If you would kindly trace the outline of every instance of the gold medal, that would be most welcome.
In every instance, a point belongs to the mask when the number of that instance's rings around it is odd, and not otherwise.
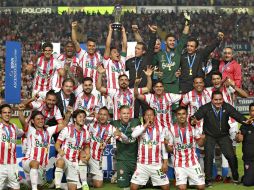
[[[100,149],[103,149],[104,148],[103,143],[102,141],[100,144]]]
[[[151,148],[152,148],[152,142],[150,140],[148,147]]]
[[[189,70],[189,75],[192,75],[192,69]]]
[[[8,149],[11,149],[11,145],[8,141],[7,144]]]
[[[45,154],[49,153],[48,152],[48,148],[47,147],[43,148],[45,149]]]

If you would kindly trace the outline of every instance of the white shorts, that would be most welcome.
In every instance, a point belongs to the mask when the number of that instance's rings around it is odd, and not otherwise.
[[[78,162],[72,162],[68,160],[64,157],[61,157],[64,159],[65,163],[64,171],[66,176],[66,178],[68,181],[69,182],[76,183],[78,186],[79,180],[79,167]]]
[[[17,164],[1,164],[0,167],[0,190],[4,189],[5,186],[9,187],[13,189],[20,189],[20,185],[18,180],[19,180],[18,172],[18,168]]]
[[[161,164],[146,165],[144,164],[137,163],[137,167],[132,177],[131,182],[132,183],[139,185],[146,185],[146,184],[150,177],[153,185],[154,186],[161,186],[169,184],[169,182],[168,178],[166,174],[161,172]]]
[[[34,160],[32,159],[25,159],[27,160],[22,160],[22,165],[27,181],[30,181],[30,162]],[[39,167],[38,172],[38,184],[40,185],[44,184],[44,180],[46,168]]]
[[[201,168],[200,164],[196,164],[195,166],[187,167],[186,168],[180,167],[175,167],[175,168],[176,186],[180,185],[187,184],[187,180],[189,180],[189,185],[204,185],[205,183],[205,179],[204,174]]]
[[[91,157],[88,164],[89,164],[90,172],[92,175],[93,173],[92,179],[96,180],[103,181],[103,175],[102,166],[102,162],[100,167],[100,161],[96,160]]]

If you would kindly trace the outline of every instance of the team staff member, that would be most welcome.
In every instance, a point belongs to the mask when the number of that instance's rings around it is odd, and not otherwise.
[[[187,52],[183,54],[182,53],[180,64],[181,70],[180,81],[180,90],[182,93],[186,93],[192,90],[193,88],[192,84],[193,80],[196,76],[203,76],[204,74],[203,70],[202,69],[202,62],[207,59],[207,58],[212,51],[218,46],[223,39],[224,38],[224,34],[220,32],[217,35],[217,39],[210,45],[201,50],[197,50],[199,42],[198,43],[197,39],[193,38],[188,39],[187,44]]]
[[[112,125],[116,127],[116,129],[124,135],[128,137],[128,140],[124,141],[121,141],[117,140],[116,142],[117,152],[116,156],[117,164],[117,181],[118,187],[122,188],[126,188],[130,186],[130,177],[134,172],[136,168],[137,158],[138,148],[138,144],[136,139],[131,136],[133,129],[137,126],[141,124],[139,120],[137,119],[131,119],[130,114],[130,109],[128,106],[124,105],[120,107],[120,120],[116,120],[111,123]]]
[[[145,87],[147,84],[146,74],[142,71],[148,68],[146,67],[152,64],[152,60],[154,53],[154,48],[156,41],[156,36],[157,26],[152,26],[148,25],[150,33],[150,38],[149,43],[147,48],[145,43],[143,42],[137,42],[137,44],[135,47],[135,57],[132,58],[127,61],[126,62],[126,71],[129,71],[129,86],[130,88],[134,88],[135,79],[138,78],[142,78],[142,80],[139,85],[138,87],[141,88]],[[139,117],[139,112],[141,106],[143,112],[147,109],[147,105],[140,101],[140,100],[136,99],[134,105],[134,117],[137,118]]]
[[[223,102],[223,95],[220,91],[216,91],[212,93],[211,102],[204,105],[200,107],[198,111],[192,117],[192,124],[196,124],[198,120],[204,118],[204,125],[203,129],[206,136],[206,140],[204,148],[205,148],[205,163],[206,185],[211,186],[213,158],[214,158],[214,151],[216,143],[218,144],[222,152],[228,161],[232,172],[233,182],[237,184],[240,182],[238,181],[239,175],[237,169],[238,167],[237,158],[234,152],[232,144],[232,140],[230,139],[229,132],[230,127],[228,123],[230,116],[236,120],[240,123],[244,124],[246,122],[250,122],[238,112],[234,107],[227,103]]]
[[[249,113],[251,120],[252,118],[252,123],[248,125],[246,124],[241,126],[239,134],[237,134],[236,138],[237,142],[241,142],[243,143],[242,148],[243,156],[242,158],[244,162],[244,168],[243,185],[248,186],[254,186],[254,148],[253,150],[254,142],[254,121],[253,123],[254,117],[254,103],[251,103],[249,106]]]

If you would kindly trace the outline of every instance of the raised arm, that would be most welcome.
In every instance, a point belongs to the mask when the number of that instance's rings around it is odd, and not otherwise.
[[[107,90],[106,88],[102,86],[102,79],[103,73],[104,73],[106,72],[105,67],[104,69],[102,65],[101,65],[99,66],[98,66],[97,70],[98,74],[98,78],[96,82],[96,88],[99,92],[104,93],[108,92],[107,91]]]
[[[126,32],[124,27],[122,25],[122,53],[127,53],[127,37]]]
[[[139,42],[143,42],[143,40],[139,32],[138,26],[136,25],[132,25],[132,30],[134,35],[135,41]]]
[[[150,65],[151,66],[147,66],[146,72],[144,69],[143,71],[147,77],[147,83],[146,87],[142,88],[142,93],[144,94],[150,92],[152,87],[152,81],[151,77],[154,70],[154,68]]]
[[[134,88],[134,94],[135,98],[137,98],[144,101],[145,100],[145,96],[144,95],[139,93],[138,87],[142,79],[141,78],[137,78],[135,79]]]
[[[108,35],[106,41],[105,49],[104,53],[104,57],[109,57],[110,55],[110,48],[112,37],[113,29],[112,28],[112,24],[110,24],[108,30]]]
[[[27,124],[26,120],[24,116],[24,113],[23,113],[26,107],[24,104],[20,104],[18,107],[19,112],[18,110],[19,119],[21,123],[22,127],[22,129],[25,133],[28,129],[28,122]]]
[[[248,93],[242,89],[237,86],[234,81],[228,78],[225,82],[226,82],[226,84],[230,85],[237,93],[240,97],[245,98],[249,97],[248,96]]]
[[[183,30],[183,34],[187,34],[185,35],[189,34],[190,30],[190,16],[186,11],[184,14],[185,22],[185,26]]]
[[[148,25],[149,29],[149,35],[150,39],[148,43],[148,46],[147,53],[150,57],[151,55],[151,59],[148,60],[150,60],[150,64],[152,64],[152,57],[154,53],[154,47],[156,43],[156,36],[157,30],[157,26],[153,25]]]
[[[79,52],[81,48],[80,49],[80,45],[78,41],[77,40],[77,35],[78,23],[79,22],[76,21],[72,22],[72,33],[71,34],[72,40],[75,46],[76,52]]]
[[[31,98],[23,101],[21,104],[28,108],[31,108],[31,102],[35,101],[39,98],[39,94],[34,94],[36,95]]]

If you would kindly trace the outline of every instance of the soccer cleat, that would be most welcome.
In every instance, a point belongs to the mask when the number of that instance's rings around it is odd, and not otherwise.
[[[221,175],[217,175],[215,179],[216,182],[220,182],[224,180],[223,179]]]
[[[238,180],[232,180],[232,183],[234,183],[234,185],[239,185],[240,183],[240,181]]]
[[[230,178],[229,176],[225,178],[223,182],[224,183],[231,183],[232,181],[231,176]]]
[[[211,181],[207,181],[206,179],[205,184],[205,186],[208,187],[212,187],[212,182]]]
[[[89,186],[88,186],[87,182],[83,182],[82,185],[82,190],[89,190]]]

